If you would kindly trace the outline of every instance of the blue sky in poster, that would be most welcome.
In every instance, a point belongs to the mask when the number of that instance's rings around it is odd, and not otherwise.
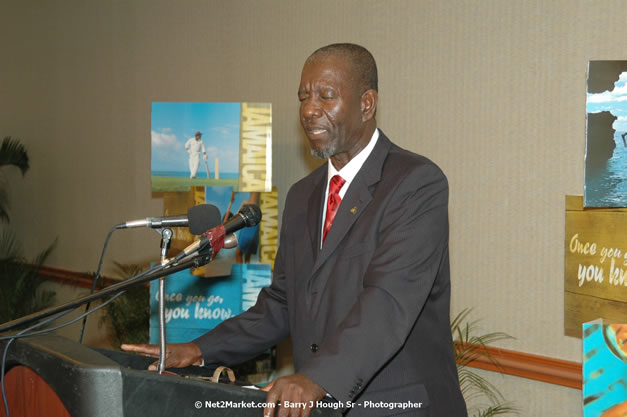
[[[618,132],[627,132],[627,71],[620,74],[613,90],[595,94],[587,94],[587,113],[596,113],[604,111],[608,111],[618,118],[613,124],[613,128]]]
[[[230,200],[233,189],[232,187],[205,187],[205,202],[216,206],[219,210],[223,218],[225,216]],[[233,214],[237,212],[241,206],[243,202],[250,198],[250,192],[237,192],[230,210]]]
[[[188,161],[188,155],[185,149],[185,143],[198,131],[202,132],[202,138],[208,154],[210,169],[212,169],[216,156],[220,161],[220,171],[226,173],[237,173],[239,168],[240,103],[202,103],[180,102],[153,102],[152,107],[151,130],[151,171],[180,171],[189,174]]]

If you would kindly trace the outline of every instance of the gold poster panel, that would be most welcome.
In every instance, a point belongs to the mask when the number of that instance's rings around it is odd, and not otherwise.
[[[270,264],[273,271],[274,269],[274,263],[278,246],[278,193],[275,186],[272,192],[268,193],[262,193],[260,200],[260,208],[263,214],[260,226],[260,263],[265,264]]]
[[[205,187],[192,186],[188,192],[173,192],[153,193],[153,196],[159,195],[163,197],[164,216],[173,216],[187,213],[189,208],[200,204],[204,204],[205,200]],[[179,253],[199,237],[191,234],[188,227],[174,227],[170,229],[173,231],[168,257],[173,257]],[[202,275],[204,268],[191,268],[191,274],[198,276]]]
[[[581,337],[582,324],[600,318],[613,322],[627,321],[627,209],[583,209],[583,196],[566,196],[565,249],[564,285],[565,291],[564,329],[567,336]]]
[[[163,198],[164,216],[173,216],[187,213],[189,208],[200,204],[204,204],[205,200],[205,187],[190,187],[190,191],[186,192],[167,192],[159,193]],[[170,256],[176,255],[194,241],[198,237],[191,234],[188,227],[172,227],[173,235],[171,242],[171,247]],[[153,192],[153,196],[158,194]]]
[[[272,164],[271,153],[272,145],[271,141],[272,135],[272,107],[270,103],[250,103],[242,102],[241,107],[240,155],[239,168],[239,181],[238,192],[272,192]]]

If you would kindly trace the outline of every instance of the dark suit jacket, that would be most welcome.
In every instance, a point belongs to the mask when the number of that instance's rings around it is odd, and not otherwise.
[[[428,159],[397,147],[381,132],[377,144],[346,192],[322,250],[320,246],[321,220],[327,176],[326,164],[295,184],[288,193],[281,228],[280,245],[276,260],[272,285],[261,292],[256,305],[236,318],[226,321],[209,333],[195,340],[203,352],[205,363],[239,363],[292,335],[295,370],[310,377],[344,405],[361,404],[347,409],[349,416],[367,416],[406,415],[441,417],[466,417],[466,408],[459,387],[454,357],[449,314],[450,291],[448,241],[448,186],[445,175]],[[389,404],[406,401],[422,404],[402,410]]]

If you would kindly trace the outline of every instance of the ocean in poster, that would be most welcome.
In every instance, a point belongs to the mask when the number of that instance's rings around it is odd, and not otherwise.
[[[627,61],[589,61],[586,102],[586,137],[584,199],[584,207],[627,207]]]
[[[151,171],[151,176],[156,177],[164,177],[185,178],[189,178],[189,170],[185,171]],[[220,177],[227,179],[235,179],[239,177],[239,173],[235,172],[236,173],[230,172],[220,172]],[[207,178],[207,172],[197,172],[197,178]]]
[[[616,145],[612,155],[600,169],[596,170],[587,170],[585,180],[585,207],[623,207],[627,206],[627,147],[623,142],[622,135],[627,132],[617,131],[614,136],[614,140]]]

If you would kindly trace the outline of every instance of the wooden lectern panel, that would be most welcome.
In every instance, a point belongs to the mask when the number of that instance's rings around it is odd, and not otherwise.
[[[53,389],[39,375],[29,368],[25,366],[15,366],[5,374],[5,387],[9,409],[10,417],[71,417],[69,413]],[[0,417],[6,417],[4,405],[0,399]]]

